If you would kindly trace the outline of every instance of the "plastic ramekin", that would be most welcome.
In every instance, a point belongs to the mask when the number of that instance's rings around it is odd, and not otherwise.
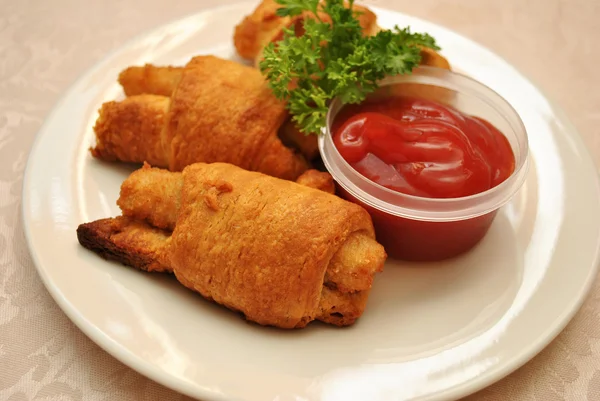
[[[500,184],[484,192],[470,196],[457,198],[427,198],[400,193],[386,188],[366,178],[349,165],[342,157],[334,144],[330,129],[337,115],[344,105],[336,98],[330,106],[327,118],[327,124],[319,138],[319,149],[325,166],[339,186],[341,196],[366,208],[372,218],[376,231],[378,241],[383,245],[390,256],[405,260],[430,261],[446,259],[468,251],[484,237],[491,225],[499,208],[508,202],[524,184],[529,164],[528,140],[526,130],[518,114],[508,102],[488,87],[462,74],[432,67],[419,67],[410,74],[390,77],[380,82],[380,89],[370,96],[387,96],[395,94],[407,94],[436,101],[451,106],[464,113],[482,118],[490,122],[506,136],[512,148],[515,158],[515,168],[511,176]]]

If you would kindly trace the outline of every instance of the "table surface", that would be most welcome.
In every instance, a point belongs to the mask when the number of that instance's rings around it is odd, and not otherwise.
[[[82,73],[110,51],[132,37],[153,27],[215,5],[235,2],[212,0],[145,1],[123,0],[85,1],[80,0],[0,0],[0,400],[176,400],[189,399],[147,379],[120,363],[97,346],[74,326],[53,301],[39,279],[27,249],[20,216],[22,177],[31,144],[42,122],[63,91]],[[565,110],[582,135],[596,161],[600,166],[600,135],[595,131],[600,119],[600,80],[595,68],[600,61],[598,41],[600,34],[600,0],[372,0],[365,3],[397,10],[443,25],[477,41],[503,57],[533,81],[551,99]],[[582,309],[554,342],[529,363],[503,380],[466,399],[470,401],[514,400],[600,400],[600,285],[598,280]]]

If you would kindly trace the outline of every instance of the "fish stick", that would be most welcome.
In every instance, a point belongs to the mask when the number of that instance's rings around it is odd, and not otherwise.
[[[364,312],[375,274],[382,270],[386,255],[381,245],[376,242],[370,216],[363,208],[325,192],[221,163],[208,164],[198,163],[186,167],[182,173],[165,172],[175,181],[182,180],[180,206],[175,227],[169,239],[155,239],[163,242],[168,258],[168,265],[183,285],[224,306],[243,313],[249,321],[284,328],[302,328],[314,319],[340,326],[353,324]],[[109,223],[102,220],[81,225],[77,233],[81,244],[103,256],[105,247],[116,247],[110,243],[97,244],[112,235],[104,233],[98,238],[97,233]],[[135,173],[135,181],[144,181],[147,189],[166,186],[159,181],[170,179],[146,167]],[[136,248],[121,243],[120,255],[127,255]],[[175,207],[168,195],[163,201]],[[123,257],[121,261],[127,263],[131,257]],[[156,186],[146,185],[157,179]],[[130,217],[122,217],[128,221],[137,221]]]

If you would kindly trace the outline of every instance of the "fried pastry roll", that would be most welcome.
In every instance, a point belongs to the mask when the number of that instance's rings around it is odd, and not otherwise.
[[[262,58],[262,52],[265,46],[271,42],[276,41],[282,38],[284,28],[293,28],[297,35],[301,35],[303,31],[303,20],[313,17],[311,13],[306,13],[293,17],[278,17],[275,12],[282,6],[272,0],[263,0],[251,14],[245,17],[243,21],[236,26],[234,34],[234,44],[239,55],[244,58],[253,61],[256,67]],[[374,35],[381,30],[377,23],[377,17],[371,10],[366,7],[354,4],[353,8],[365,35]],[[451,69],[448,61],[441,55],[433,50],[425,48],[421,51],[422,60],[420,64],[447,69]],[[331,22],[330,17],[326,14],[320,13],[320,17],[324,22]]]
[[[157,169],[146,167],[133,173],[122,186],[138,189],[131,191],[122,191],[119,203],[127,217],[82,224],[78,229],[78,237],[81,244],[103,256],[131,264],[141,259],[140,255],[166,255],[167,263],[161,259],[156,263],[163,271],[171,269],[183,285],[220,304],[244,314],[247,319],[260,324],[286,328],[301,328],[314,319],[341,326],[352,324],[364,311],[375,273],[381,271],[386,257],[383,247],[376,242],[370,217],[364,209],[326,192],[221,163],[209,164],[199,163],[188,166],[181,173],[163,172]],[[131,245],[111,239],[124,237],[129,224],[144,225],[151,231],[142,238],[152,238],[154,242],[145,248],[136,242]],[[171,208],[176,210],[176,223],[169,239],[155,233],[168,232],[149,226],[158,220],[170,226]],[[152,207],[130,198],[143,198],[143,187],[147,189],[149,199],[153,199]],[[160,206],[159,191],[151,191],[155,188],[165,188],[164,205]],[[133,267],[156,266],[146,261]],[[171,195],[179,190],[179,200],[173,200]]]
[[[302,21],[307,18],[311,18],[312,14],[306,13],[293,17],[280,17],[276,15],[276,10],[282,7],[273,0],[263,0],[251,14],[245,17],[243,21],[236,26],[234,34],[234,44],[239,55],[244,58],[255,62],[256,63],[260,60],[263,48],[269,43],[280,38],[284,28],[293,27],[298,35],[302,33]],[[371,35],[377,32],[379,29],[376,22],[377,17],[372,11],[365,7],[354,4],[353,8],[359,21],[365,35]],[[319,16],[324,22],[330,22],[331,18],[326,13],[320,13]]]
[[[122,71],[119,76],[119,81],[126,95],[131,97],[130,103],[142,104],[148,99],[138,95],[150,95],[171,96],[183,74],[183,67],[169,66],[165,67],[148,64],[142,67],[133,66]],[[295,124],[288,118],[278,131],[278,135],[284,145],[293,149],[297,149],[308,161],[314,160],[319,153],[316,137],[312,135],[306,135],[300,132]],[[107,131],[111,133],[118,133],[121,122],[117,119],[124,118],[141,124],[140,118],[146,118],[154,113],[158,114],[158,110],[152,108],[147,111],[142,107],[133,112],[127,103],[109,102],[102,106],[100,114],[104,121],[115,121],[116,125]],[[165,167],[164,163],[147,160],[152,165]],[[116,147],[115,151],[126,152],[126,150]],[[102,132],[103,128],[99,126],[97,130]],[[169,99],[163,98],[166,103]],[[156,118],[162,118],[162,114]],[[159,124],[156,129],[160,129]],[[119,137],[114,139],[118,141]]]
[[[227,162],[248,170],[257,171],[276,177],[294,180],[308,168],[308,164],[302,155],[283,145],[278,136],[278,130],[288,116],[284,104],[275,98],[256,69],[211,56],[197,56],[186,65],[170,98],[156,95],[139,95],[128,97],[124,102],[109,102],[103,105],[95,127],[96,145],[91,151],[94,156],[100,159],[139,163],[146,161],[173,171],[181,171],[185,166],[197,162]]]

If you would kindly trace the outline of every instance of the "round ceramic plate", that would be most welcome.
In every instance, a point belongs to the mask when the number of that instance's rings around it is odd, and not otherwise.
[[[115,204],[121,183],[133,167],[94,161],[87,150],[93,142],[92,128],[100,103],[123,96],[116,80],[120,69],[148,62],[159,64],[182,64],[195,54],[211,54],[236,59],[232,41],[233,26],[255,7],[255,2],[205,11],[157,29],[130,42],[90,70],[68,91],[44,124],[32,150],[25,175],[23,213],[30,250],[43,281],[60,307],[86,334],[115,357],[145,375],[180,392],[206,400],[344,400],[435,400],[461,397],[497,381],[530,359],[560,332],[581,304],[596,273],[600,227],[600,197],[595,167],[572,125],[535,87],[507,63],[479,45],[444,28],[395,12],[376,9],[382,27],[410,25],[415,31],[426,31],[436,37],[453,66],[498,91],[519,111],[529,133],[533,163],[525,185],[512,202],[502,209],[485,240],[470,253],[445,263],[413,264],[390,260],[376,280],[365,314],[353,327],[340,329],[317,323],[299,331],[282,331],[249,324],[224,308],[209,303],[168,276],[143,273],[99,258],[79,245],[74,231],[80,223],[120,214]]]

